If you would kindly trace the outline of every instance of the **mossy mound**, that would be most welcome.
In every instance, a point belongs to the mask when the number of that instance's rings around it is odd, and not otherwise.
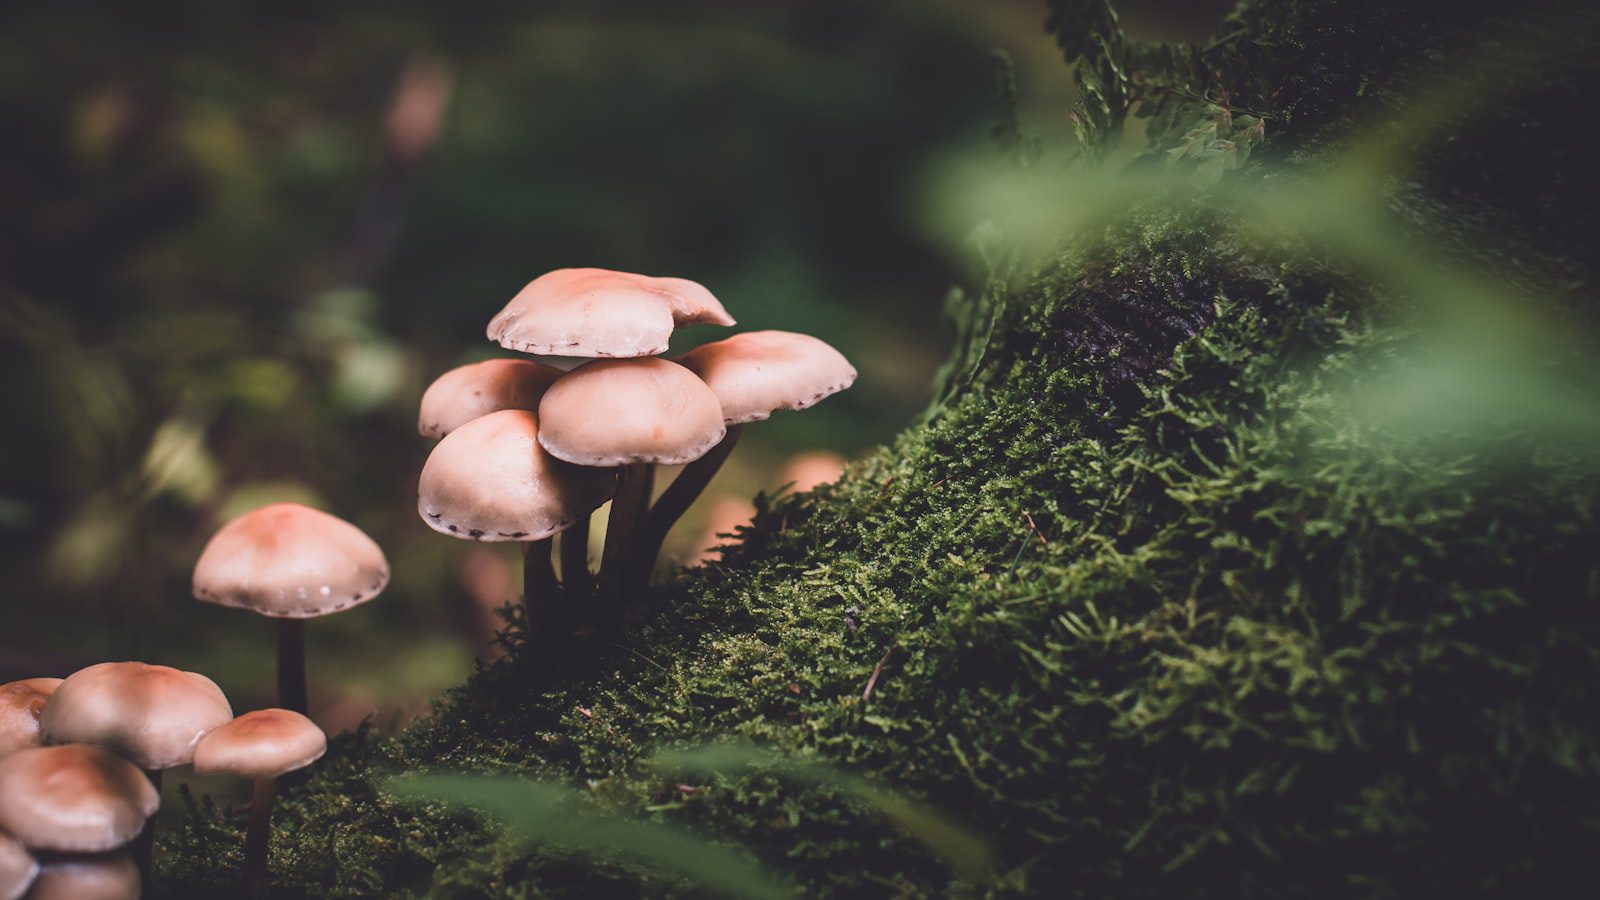
[[[434,715],[391,742],[348,737],[283,804],[273,840],[273,880],[287,893],[357,895],[631,896],[687,893],[687,885],[618,860],[524,849],[472,816],[390,800],[376,786],[382,776],[420,769],[515,772],[585,787],[596,808],[683,825],[749,853],[811,894],[854,897],[982,893],[1068,896],[1585,895],[1600,883],[1593,845],[1600,836],[1600,461],[1582,442],[1561,442],[1515,418],[1413,427],[1375,419],[1363,402],[1427,334],[1398,297],[1348,271],[1354,267],[1288,239],[1260,248],[1210,204],[1148,202],[1022,281],[990,283],[956,388],[938,414],[818,493],[769,503],[730,558],[667,588],[630,646],[553,683],[525,645],[445,699]],[[1378,102],[1437,46],[1488,27],[1477,9],[1333,2],[1253,5],[1233,20],[1253,81],[1235,94],[1282,92],[1284,151],[1315,152],[1319,134]],[[640,764],[652,750],[736,738],[847,769],[949,813],[992,841],[996,866],[986,878],[963,882],[923,847],[835,792],[763,774],[691,782]],[[204,803],[164,845],[162,879],[182,894],[229,894],[237,883],[240,825]],[[1530,205],[1580,216],[1537,182],[1538,163],[1524,160],[1514,203],[1475,193],[1429,194],[1416,205],[1460,237],[1485,222],[1522,222]],[[1477,144],[1473,165],[1507,166],[1506,155]]]

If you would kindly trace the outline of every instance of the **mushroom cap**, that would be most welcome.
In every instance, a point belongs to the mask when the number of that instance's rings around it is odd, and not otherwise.
[[[38,875],[40,867],[38,862],[22,843],[0,831],[0,900],[16,900],[23,896]]]
[[[63,680],[55,678],[33,678],[0,685],[0,756],[41,744],[39,717],[44,705]]]
[[[290,710],[273,708],[246,713],[218,727],[205,736],[196,747],[193,760],[195,771],[200,774],[233,774],[254,779],[271,778],[306,767],[323,756],[327,748],[326,736],[320,728],[304,715]]]
[[[190,763],[196,746],[205,734],[233,718],[230,705],[219,687],[206,676],[169,667],[135,662],[101,663],[76,672],[62,683],[45,707],[40,720],[45,741],[52,744],[92,744],[107,748],[147,770],[160,770]]]
[[[502,410],[469,422],[447,435],[434,449],[424,465],[419,482],[418,512],[432,529],[459,538],[486,541],[539,541],[562,531],[588,515],[611,496],[615,485],[611,474],[566,464],[543,450],[539,441],[539,419],[536,413],[523,410]]]
[[[701,346],[679,357],[677,361],[700,377],[719,398],[726,424],[732,425],[767,419],[775,409],[801,410],[853,385],[857,372],[844,356],[828,344],[812,336],[782,331],[761,331],[741,334]]]
[[[596,361],[577,367],[552,385],[541,402],[539,442],[554,456],[583,466],[612,467],[637,463],[672,465],[687,463],[699,458],[722,440],[726,433],[718,397],[693,373],[676,363],[656,358]]]
[[[540,399],[547,387],[563,374],[562,370],[529,360],[513,359],[492,359],[451,369],[439,377],[427,388],[421,398],[418,431],[424,437],[439,439],[469,421],[503,409],[536,410]]]
[[[131,854],[123,849],[112,853],[58,857],[45,861],[27,900],[137,900],[141,896],[142,886],[140,874]]]
[[[245,608],[270,617],[304,619],[330,614],[364,603],[379,594],[389,581],[390,570],[381,548],[359,528],[337,517],[296,503],[275,503],[230,520],[207,543],[195,567],[192,588],[196,599],[219,605]]]
[[[125,845],[137,836],[159,805],[159,795],[144,773],[129,761],[98,747],[77,744],[23,749],[0,760],[0,826],[34,850],[76,853],[99,853]]]
[[[532,354],[627,358],[656,355],[667,351],[669,338],[676,326],[702,324],[730,326],[736,323],[706,287],[686,279],[648,276],[596,268],[570,268],[554,270],[530,282],[488,323],[487,337],[506,348]]]

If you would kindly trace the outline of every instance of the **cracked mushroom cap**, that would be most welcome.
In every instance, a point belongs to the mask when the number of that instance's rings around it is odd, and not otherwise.
[[[271,778],[304,768],[323,756],[327,748],[326,736],[320,728],[304,715],[290,710],[273,708],[246,713],[215,729],[204,737],[196,748],[193,760],[195,771],[200,774],[232,774],[254,779]]]
[[[0,759],[0,826],[32,849],[68,853],[99,853],[123,846],[135,838],[159,806],[159,796],[149,779],[131,762],[98,747],[76,744],[26,749]]]
[[[330,614],[364,603],[379,594],[389,581],[390,569],[381,548],[357,527],[335,516],[295,503],[276,503],[242,515],[225,524],[207,543],[194,569],[192,589],[196,599],[219,605],[245,608],[270,617],[305,619]]]
[[[706,287],[687,279],[649,276],[596,268],[571,268],[552,271],[527,284],[487,326],[488,338],[506,348],[526,353],[569,356],[632,358],[665,353],[674,327],[694,324],[734,325],[735,321]]]
[[[851,386],[858,372],[834,347],[812,336],[782,331],[760,331],[736,335],[723,340],[703,345],[679,357],[677,361],[702,379],[719,399],[725,423],[732,425],[767,419],[774,410],[801,410]]]
[[[57,857],[44,862],[31,892],[27,896],[29,900],[137,900],[141,896],[142,886],[140,874],[131,854],[123,849],[111,853]]]
[[[39,723],[41,711],[62,680],[55,678],[33,678],[0,685],[0,757],[31,746],[39,746],[42,742]]]
[[[486,541],[537,541],[565,530],[609,499],[615,487],[610,473],[569,465],[546,452],[539,443],[540,421],[536,413],[523,410],[502,410],[469,422],[447,435],[433,450],[423,468],[419,482],[418,511],[432,529],[459,538]]]
[[[422,395],[419,414],[419,433],[424,437],[439,439],[467,422],[503,409],[536,410],[544,391],[564,373],[559,369],[528,360],[510,359],[491,359],[450,370],[434,381]]]
[[[135,662],[96,664],[73,674],[61,684],[45,707],[40,721],[45,741],[52,744],[91,744],[106,748],[148,770],[160,770],[190,763],[201,737],[233,718],[230,705],[218,686],[206,676],[169,667]]]
[[[636,463],[681,465],[699,458],[722,440],[726,433],[717,396],[688,369],[667,360],[650,358],[591,362],[572,370],[550,387],[540,405],[540,444],[556,457],[585,467],[614,467]]]
[[[17,900],[25,894],[34,881],[39,872],[40,867],[38,862],[22,843],[0,831],[0,900]]]

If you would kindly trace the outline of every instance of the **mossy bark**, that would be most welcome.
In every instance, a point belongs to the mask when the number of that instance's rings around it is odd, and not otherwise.
[[[992,279],[969,368],[939,413],[819,492],[764,507],[730,559],[666,586],[630,646],[550,685],[516,652],[450,695],[435,714],[393,741],[346,736],[310,780],[283,798],[274,845],[290,890],[333,895],[678,895],[684,884],[624,863],[522,848],[474,817],[389,800],[376,786],[384,775],[416,769],[511,771],[588,787],[595,808],[682,825],[749,853],[815,895],[1308,896],[1582,895],[1600,883],[1600,718],[1600,522],[1600,466],[1593,451],[1510,429],[1486,445],[1411,429],[1374,427],[1346,388],[1383,379],[1383,365],[1417,338],[1396,297],[1339,258],[1288,237],[1268,248],[1240,237],[1240,224],[1200,204],[1140,206],[1025,278]],[[1260,154],[1294,166],[1347,138],[1351,123],[1405,114],[1406,88],[1444,53],[1505,32],[1499,5],[1353,2],[1250,3],[1228,23],[1232,63],[1212,74],[1276,111]],[[1600,82],[1581,64],[1459,130],[1473,146],[1442,139],[1424,172],[1493,171],[1440,186],[1397,185],[1394,204],[1467,247],[1494,224],[1494,246],[1533,246],[1568,279],[1572,328],[1589,328],[1593,261],[1561,249],[1592,245],[1596,232],[1541,242],[1549,218],[1590,229],[1563,148],[1530,156],[1511,122],[1578,108]],[[997,865],[980,883],[964,884],[924,848],[839,795],[762,775],[683,781],[639,764],[651,750],[734,737],[845,768],[946,811],[992,840]],[[227,893],[242,838],[238,824],[203,802],[163,851],[162,876],[188,894]]]

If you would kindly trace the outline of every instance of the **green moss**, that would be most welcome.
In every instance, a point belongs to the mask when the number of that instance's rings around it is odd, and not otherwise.
[[[389,801],[374,786],[383,775],[417,769],[513,771],[587,787],[596,808],[684,825],[747,852],[813,894],[850,897],[981,893],[1092,896],[1275,896],[1577,893],[1600,880],[1600,737],[1594,716],[1600,681],[1599,465],[1590,449],[1558,443],[1516,421],[1418,428],[1377,421],[1361,402],[1429,335],[1389,314],[1403,302],[1303,246],[1256,248],[1215,212],[1151,203],[1014,285],[992,281],[975,366],[942,411],[816,494],[768,502],[730,558],[662,589],[630,645],[550,680],[529,646],[479,673],[424,721],[391,742],[349,737],[285,800],[273,840],[273,880],[287,892],[345,895],[576,896],[686,893],[686,886],[626,864],[519,848],[471,816]],[[950,813],[992,840],[998,864],[982,884],[960,884],[936,858],[841,795],[763,775],[680,782],[640,763],[655,748],[736,737],[851,770]],[[1398,76],[1405,32],[1352,44],[1369,4],[1253,4],[1238,20],[1258,39],[1249,52],[1287,66],[1297,54],[1332,72],[1285,107],[1345,116],[1381,71]],[[230,894],[237,876],[241,824],[204,803],[166,842],[163,878],[186,894]],[[1375,23],[1434,33],[1438,17],[1382,14]],[[1291,31],[1293,53],[1272,57],[1270,40]]]

